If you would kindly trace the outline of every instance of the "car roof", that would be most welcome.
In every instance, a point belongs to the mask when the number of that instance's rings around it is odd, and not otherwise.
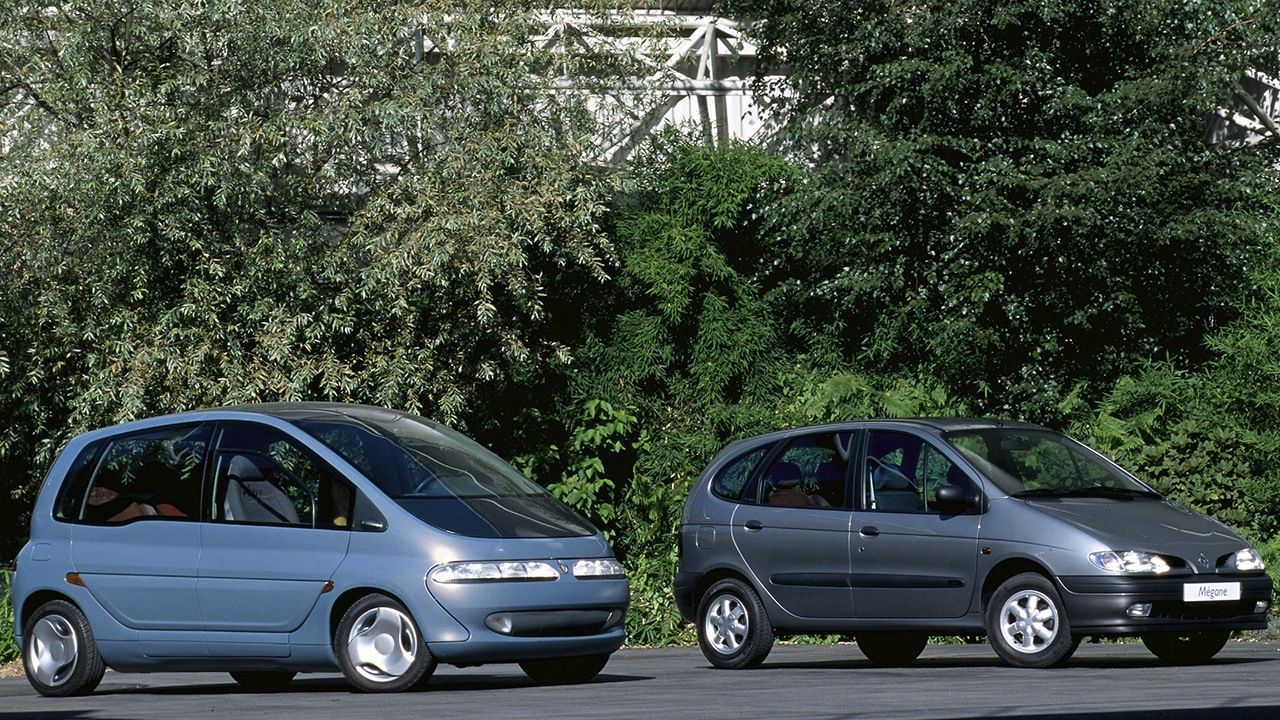
[[[727,447],[732,447],[763,440],[775,439],[795,434],[826,431],[856,430],[867,428],[891,428],[895,426],[916,428],[940,433],[997,429],[1050,430],[1044,426],[1023,422],[991,418],[965,417],[919,417],[917,418],[878,418],[846,421],[789,428],[739,439]]]

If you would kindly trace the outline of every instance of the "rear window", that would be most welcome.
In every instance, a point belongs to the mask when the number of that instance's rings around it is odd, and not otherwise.
[[[552,537],[589,536],[597,532],[591,524],[490,451],[461,434],[423,418],[391,413],[343,414],[328,412],[291,420],[296,425],[350,462],[396,503],[427,523],[446,531],[474,537]]]

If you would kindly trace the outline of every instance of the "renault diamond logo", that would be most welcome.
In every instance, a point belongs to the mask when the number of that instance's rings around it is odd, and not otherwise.
[[[1199,557],[1199,563],[1202,568],[1207,569],[1210,567],[1210,563],[1207,557],[1202,554]]]
[[[564,574],[569,574],[569,567],[562,561],[557,561],[560,571]]]

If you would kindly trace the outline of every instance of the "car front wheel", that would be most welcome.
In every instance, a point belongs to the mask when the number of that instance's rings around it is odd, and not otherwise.
[[[757,595],[747,584],[735,579],[726,579],[716,583],[704,594],[699,606],[697,628],[699,643],[704,655],[711,664],[719,668],[736,669],[755,667],[761,664],[770,652],[774,638],[771,624]]]
[[[1224,647],[1230,636],[1230,631],[1199,631],[1184,633],[1155,633],[1143,634],[1141,638],[1144,644],[1153,654],[1166,663],[1184,665],[1206,663]]]
[[[395,600],[382,594],[369,594],[356,601],[343,615],[335,631],[334,648],[344,675],[350,684],[364,692],[398,692],[426,682],[436,668],[436,663],[416,625],[405,607]]]
[[[1047,578],[1036,573],[1023,573],[1007,580],[998,587],[989,600],[986,616],[987,629],[991,644],[998,655],[1006,664],[1016,667],[1035,668],[1053,667],[1065,663],[1079,645],[1079,638],[1072,636],[1062,601],[1053,583]]]

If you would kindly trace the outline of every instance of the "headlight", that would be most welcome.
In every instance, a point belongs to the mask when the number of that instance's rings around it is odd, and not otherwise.
[[[437,583],[470,583],[516,581],[550,581],[558,579],[559,573],[551,564],[539,561],[522,561],[518,562],[464,562],[444,564],[434,569],[429,575]]]
[[[1093,564],[1101,569],[1112,572],[1133,573],[1150,573],[1161,574],[1169,571],[1170,567],[1167,561],[1161,556],[1149,553],[1133,551],[1114,551],[1108,550],[1089,554],[1089,559]]]
[[[1239,571],[1260,571],[1265,569],[1265,564],[1260,554],[1254,548],[1245,548],[1228,557],[1226,564],[1227,569]]]
[[[622,578],[626,576],[623,566],[615,559],[609,558],[607,559],[586,559],[576,561],[573,565],[573,573],[575,577],[588,579],[595,578],[605,579],[610,578]]]

